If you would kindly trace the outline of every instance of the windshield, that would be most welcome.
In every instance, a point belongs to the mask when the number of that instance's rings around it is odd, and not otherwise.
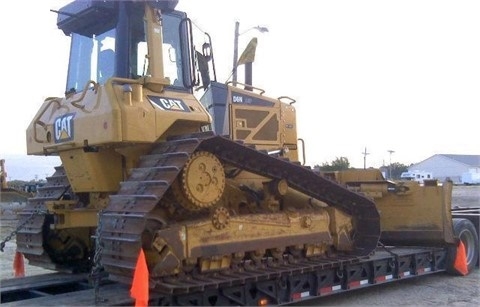
[[[180,37],[179,32],[181,20],[180,16],[164,15],[163,18],[163,60],[165,77],[169,78],[173,86],[178,86],[185,87],[183,75],[183,66]]]
[[[163,56],[164,74],[170,81],[172,86],[177,87],[184,87],[182,57],[179,32],[181,20],[182,19],[177,16],[166,14],[162,15],[163,37]],[[134,37],[133,49],[131,50],[132,72],[134,78],[149,75],[148,69],[147,44],[142,26],[142,36],[137,35],[140,29],[137,29],[137,33],[136,38]]]
[[[99,35],[93,35],[93,37],[86,37],[72,32],[72,36],[69,65],[67,83],[67,90],[73,89],[77,91],[85,86],[88,81],[92,80],[96,82],[103,83],[109,78],[113,76],[115,69],[115,28]]]
[[[91,80],[103,85],[110,77],[117,77],[135,79],[149,75],[148,51],[146,39],[144,20],[140,14],[130,14],[130,26],[128,30],[122,25],[99,34],[95,34],[90,37],[75,33],[71,33],[71,47],[66,90],[70,92],[79,92]],[[163,14],[162,18],[163,32],[163,61],[165,77],[169,79],[172,88],[186,89],[183,76],[182,53],[180,35],[180,29],[182,17],[180,14]]]

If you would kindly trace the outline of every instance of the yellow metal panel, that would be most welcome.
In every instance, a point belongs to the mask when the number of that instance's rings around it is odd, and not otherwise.
[[[413,181],[404,181],[394,182],[385,180],[378,169],[350,169],[350,170],[322,173],[325,175],[374,200],[380,214],[382,235],[381,240],[387,244],[393,244],[440,245],[453,242],[453,238],[451,218],[451,192],[452,186],[451,182],[445,182],[441,184],[434,183],[423,185]]]
[[[160,138],[169,132],[175,134],[198,132],[202,126],[206,125],[211,123],[211,118],[207,111],[203,107],[198,100],[196,100],[191,94],[172,92],[165,92],[160,94],[156,93],[146,93],[146,99],[154,109],[155,115],[155,127],[156,139]],[[180,130],[172,129],[175,124]],[[183,124],[181,125],[177,125],[178,122]]]
[[[77,201],[57,201],[45,202],[49,212],[55,214],[55,223],[54,225],[55,229],[64,229],[80,227],[96,227],[98,223],[98,210],[94,209],[76,208],[74,207],[77,205]]]
[[[382,219],[382,230],[387,231],[393,230],[412,229],[414,228],[427,230],[428,229],[443,229],[442,206],[444,202],[443,195],[443,191],[441,186],[436,186],[422,187],[417,184],[412,182],[412,184],[405,185],[409,190],[404,193],[390,193],[381,198],[375,200],[379,209]]]
[[[81,148],[65,152],[61,152],[60,156],[68,178],[74,192],[116,192],[119,188],[119,183],[122,179],[122,159],[120,155],[111,149],[103,149],[96,152],[86,152]]]
[[[288,152],[286,156],[293,161],[298,161],[297,131],[296,118],[296,110],[292,105],[281,103],[281,110],[280,133],[280,138],[281,142],[284,146],[288,148]]]

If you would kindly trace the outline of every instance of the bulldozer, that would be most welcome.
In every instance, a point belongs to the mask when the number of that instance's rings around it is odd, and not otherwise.
[[[309,259],[351,262],[373,254],[381,239],[384,244],[404,243],[439,246],[455,243],[449,212],[451,184],[423,186],[413,182],[398,184],[384,180],[379,172],[321,173],[303,164],[298,157],[304,149],[297,135],[295,100],[287,96],[269,97],[255,85],[217,81],[212,43],[209,34],[199,46],[194,45],[193,25],[186,13],[175,10],[178,0],[159,1],[75,1],[58,10],[57,27],[72,38],[65,97],[47,97],[27,128],[27,152],[31,155],[59,155],[61,163],[21,213],[17,235],[17,248],[32,265],[59,271],[84,272],[100,265],[110,280],[131,284],[139,253],[144,251],[152,288],[168,291],[175,285],[185,292],[193,291],[184,280],[191,276],[210,276],[217,273],[240,272],[284,266],[298,266]],[[203,95],[197,99],[198,90],[203,90]]]
[[[92,239],[100,225],[97,238],[102,244],[102,264],[112,278],[129,280],[140,249],[144,250],[153,275],[161,278],[194,271],[207,272],[243,265],[246,260],[257,266],[267,254],[282,262],[286,254],[293,258],[316,256],[332,253],[350,253],[354,255],[368,255],[376,246],[379,234],[379,216],[373,201],[315,173],[298,162],[294,99],[288,98],[272,99],[252,87],[250,91],[216,81],[211,41],[205,41],[199,49],[192,45],[192,25],[186,14],[174,10],[176,1],[149,2],[79,1],[66,6],[58,12],[58,27],[72,38],[71,53],[65,97],[53,97],[46,100],[27,129],[27,154],[58,155],[62,162],[24,212],[25,218],[33,216],[25,228],[17,233],[17,245],[32,264],[56,270],[90,268],[96,247]],[[206,90],[201,100],[195,97],[194,91],[198,85]],[[197,68],[205,64],[200,85]]]
[[[36,184],[26,185],[22,188],[17,186],[10,186],[8,182],[7,177],[8,177],[5,165],[5,159],[0,159],[0,203],[26,203],[29,197],[32,197],[36,188]],[[3,212],[3,207],[2,209],[0,212]]]

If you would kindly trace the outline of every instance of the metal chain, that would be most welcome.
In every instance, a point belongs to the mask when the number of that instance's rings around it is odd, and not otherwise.
[[[93,263],[92,268],[90,274],[90,278],[93,280],[95,296],[95,304],[106,302],[107,300],[100,297],[99,295],[99,291],[101,280],[104,276],[103,267],[101,264],[101,253],[103,249],[103,245],[101,241],[101,230],[102,226],[101,219],[101,215],[104,213],[102,209],[98,214],[98,223],[95,234],[94,239],[95,237],[95,251],[93,259]]]
[[[31,220],[37,216],[43,216],[47,214],[48,212],[44,210],[36,210],[31,213],[31,214],[27,219],[17,226],[17,228],[8,235],[0,244],[0,251],[4,253],[4,248],[7,242],[11,240],[20,230],[24,228],[26,224],[30,222]]]

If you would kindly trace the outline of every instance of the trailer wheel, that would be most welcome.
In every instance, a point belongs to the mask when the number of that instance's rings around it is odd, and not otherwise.
[[[462,218],[454,218],[453,221],[454,234],[462,241],[465,247],[466,258],[467,258],[468,274],[473,271],[475,267],[478,260],[479,254],[479,238],[474,225],[470,220]],[[449,248],[448,252],[447,265],[447,273],[455,275],[463,275],[453,267],[454,265],[457,252],[457,247],[455,246]]]

